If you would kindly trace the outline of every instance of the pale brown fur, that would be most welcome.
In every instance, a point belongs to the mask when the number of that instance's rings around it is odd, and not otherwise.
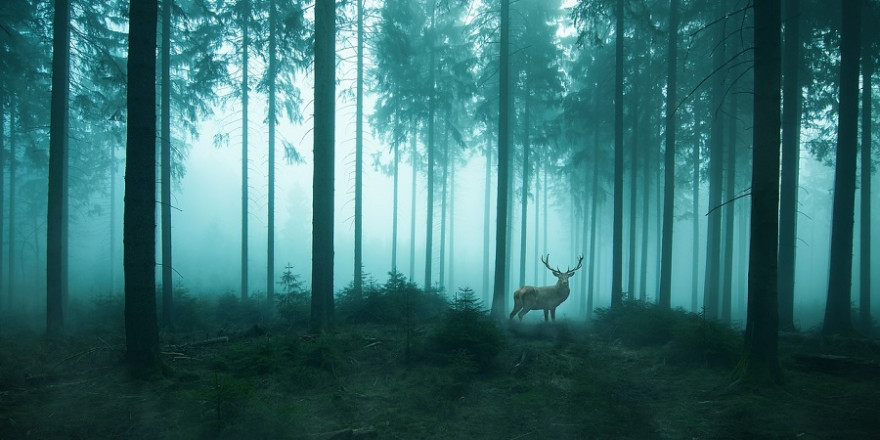
[[[542,258],[542,261],[558,280],[556,284],[552,286],[543,286],[539,287],[529,286],[524,286],[518,289],[514,293],[514,308],[509,317],[510,320],[518,313],[520,322],[527,312],[540,309],[544,311],[544,319],[548,322],[548,314],[555,322],[555,309],[570,296],[570,289],[568,280],[582,264],[583,257],[579,258],[578,265],[573,269],[563,272],[557,269],[550,268],[548,261],[549,255],[545,258]]]

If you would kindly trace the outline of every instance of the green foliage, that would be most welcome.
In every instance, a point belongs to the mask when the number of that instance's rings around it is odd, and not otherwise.
[[[670,359],[682,363],[700,363],[711,366],[732,367],[736,362],[740,353],[742,337],[737,331],[719,322],[707,319],[703,316],[687,312],[681,309],[666,309],[653,304],[635,300],[626,300],[620,307],[604,308],[596,310],[595,332],[607,340],[619,340],[626,345],[635,347],[662,346],[669,351]]]
[[[285,269],[278,284],[283,288],[284,293],[276,293],[275,298],[275,307],[281,320],[286,324],[287,328],[291,328],[298,322],[306,323],[310,312],[310,302],[311,298],[308,291],[304,288],[303,283],[299,275],[293,272],[293,268],[289,263]]]
[[[408,280],[400,272],[392,271],[384,284],[378,284],[373,278],[368,278],[363,284],[363,295],[359,296],[355,295],[352,284],[346,287],[338,299],[336,307],[338,315],[350,323],[369,323],[402,324],[409,322],[427,322],[436,319],[447,307],[445,300],[435,292],[426,292],[418,287],[414,282]]]
[[[505,344],[505,337],[494,321],[491,320],[472,290],[468,288],[460,289],[440,323],[429,338],[428,347],[431,352],[440,362],[457,366],[473,365],[473,370],[484,372],[488,371],[493,365],[496,358],[501,351]]]
[[[235,327],[252,325],[263,321],[263,308],[261,300],[250,298],[243,300],[238,296],[228,292],[216,298],[213,314],[216,323],[223,329],[229,329]]]

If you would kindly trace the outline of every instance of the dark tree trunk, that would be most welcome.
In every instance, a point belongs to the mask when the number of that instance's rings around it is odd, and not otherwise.
[[[425,291],[430,291],[432,287],[433,226],[434,198],[434,166],[436,99],[435,62],[434,39],[429,42],[429,73],[430,95],[428,99],[427,142],[427,166],[426,171],[427,179],[426,224],[425,253]],[[435,31],[435,13],[432,9],[431,24],[431,33]]]
[[[530,101],[529,97],[530,91],[527,85],[523,101],[524,109],[524,117],[523,126],[524,130],[523,145],[522,182],[521,203],[520,246],[520,263],[519,268],[520,274],[518,286],[525,286],[527,242],[527,222],[529,185],[530,155],[531,144],[530,143]]]
[[[126,360],[136,376],[148,376],[159,372],[161,368],[156,307],[155,253],[156,243],[156,54],[158,11],[158,0],[135,0],[131,2],[130,17],[128,61],[126,174],[124,221],[125,322],[126,344]]]
[[[4,96],[0,90],[0,219],[4,218],[4,206],[2,202],[2,195],[5,194],[5,166],[6,162],[5,145],[6,138],[5,137],[6,106],[4,104]],[[3,259],[2,252],[0,252],[0,294],[2,294],[3,278],[2,280],[3,270]],[[12,289],[7,289],[7,310],[11,310]],[[3,246],[3,236],[2,221],[0,221],[0,250]],[[2,328],[2,314],[0,314],[0,328]],[[3,300],[2,295],[0,295],[0,303]],[[10,120],[10,128],[13,125]],[[10,277],[12,275],[10,270]]]
[[[837,148],[835,172],[830,257],[830,268],[823,334],[844,334],[852,331],[850,308],[852,273],[853,230],[856,172],[858,109],[858,80],[860,51],[861,1],[843,1],[842,6],[842,16],[840,77],[839,84],[840,89]]]
[[[49,173],[48,194],[47,235],[47,338],[56,339],[62,335],[64,328],[63,302],[64,282],[64,258],[67,241],[63,231],[64,212],[66,208],[67,191],[64,185],[68,150],[68,130],[70,43],[70,7],[69,0],[56,0],[53,22],[53,40],[52,83],[50,117]]]
[[[15,126],[15,108],[14,101],[10,107],[10,123],[9,162],[9,185],[8,214],[9,218],[8,231],[8,277],[7,282],[8,300],[7,309],[11,311],[15,298],[15,286],[16,280],[15,271],[16,233],[15,229],[16,224],[17,184],[17,143],[12,131]]]
[[[615,29],[616,51],[615,75],[614,124],[615,135],[614,160],[613,208],[612,268],[611,299],[611,306],[616,307],[622,305],[622,264],[623,204],[623,66],[624,0],[617,0],[615,4],[616,25]]]
[[[170,115],[171,84],[170,79],[170,52],[171,12],[173,0],[162,0],[162,4],[161,83],[161,119],[160,123],[161,189],[161,216],[162,280],[162,325],[168,328],[173,327],[173,306],[171,220],[171,148]]]
[[[249,91],[248,72],[249,56],[248,51],[249,47],[250,5],[249,0],[244,0],[245,7],[241,18],[242,36],[242,80],[241,84],[242,124],[242,157],[241,204],[241,299],[246,300],[248,296],[248,105]]]
[[[779,224],[780,241],[779,246],[779,311],[780,329],[794,330],[793,310],[794,305],[797,217],[801,105],[802,96],[799,80],[801,42],[800,37],[800,0],[785,0],[785,20],[783,62],[782,154],[781,165],[780,215]]]
[[[453,161],[447,165],[449,166],[450,178],[449,182],[450,188],[449,213],[449,228],[448,237],[449,254],[448,258],[449,272],[449,281],[447,285],[450,289],[455,289],[454,278],[454,273],[455,257],[454,253],[455,235],[455,181],[455,161]]]
[[[780,32],[781,24],[780,1],[757,1],[754,6],[755,10],[754,81],[755,86],[753,132],[753,161],[751,205],[752,209],[749,269],[748,304],[744,351],[734,373],[735,378],[750,382],[765,383],[781,383],[781,374],[777,351],[778,316],[777,311],[777,266],[780,134]]]
[[[859,305],[860,327],[865,331],[869,330],[871,325],[871,245],[871,166],[872,122],[871,116],[872,106],[872,77],[874,70],[874,55],[867,46],[865,55],[862,59],[862,80],[861,171],[860,210],[860,296]],[[865,14],[864,30],[869,31],[874,24],[869,20],[870,14]],[[863,34],[871,35],[870,31]]]
[[[700,181],[701,146],[698,138],[694,143],[692,159],[692,171],[693,179],[692,196],[693,202],[692,257],[692,286],[691,311],[698,312],[699,287],[699,264],[700,260],[699,256],[700,232],[699,197],[700,193],[699,189]],[[701,124],[697,123],[698,128],[697,132],[700,132]]]
[[[417,188],[416,184],[417,180],[417,158],[418,154],[417,147],[417,122],[412,122],[411,143],[412,169],[411,203],[410,258],[409,276],[411,280],[415,280],[415,251],[416,229],[416,202],[417,198],[416,194]]]
[[[509,131],[510,119],[510,97],[509,93],[510,83],[509,49],[510,43],[509,26],[509,0],[500,0],[500,35],[499,86],[498,183],[496,213],[496,241],[494,287],[491,315],[495,320],[502,320],[507,312],[505,303],[506,295],[505,286],[507,277],[506,264],[508,259],[507,250],[507,241],[509,166],[510,135]]]
[[[448,134],[449,130],[449,126],[447,124],[444,131],[443,148],[442,181],[441,188],[441,204],[440,241],[440,245],[438,262],[439,268],[439,275],[438,280],[441,290],[444,286],[445,278],[446,250],[446,240],[447,214],[449,167],[449,138]],[[448,122],[448,113],[445,118]]]
[[[275,253],[275,140],[277,118],[276,87],[277,65],[277,21],[276,0],[270,0],[268,5],[269,9],[269,27],[268,70],[267,74],[268,80],[268,174],[267,229],[267,245],[266,310],[270,315],[274,309],[274,298],[275,288],[274,275]]]
[[[629,215],[628,251],[629,257],[628,262],[627,283],[628,297],[631,299],[636,299],[635,272],[636,267],[637,217],[637,211],[636,211],[638,191],[637,191],[639,160],[638,142],[639,130],[639,107],[637,102],[632,103],[632,145],[630,149],[631,153],[630,194]],[[633,96],[640,96],[640,91],[638,85],[635,85],[633,92]]]
[[[649,221],[650,215],[649,211],[651,182],[648,178],[652,171],[654,155],[647,152],[641,164],[643,176],[642,183],[642,205],[641,210],[643,220],[641,226],[641,248],[639,254],[641,255],[639,273],[640,299],[646,302],[648,293],[647,278],[649,232]],[[656,182],[659,186],[659,175]],[[657,202],[659,205],[659,197],[657,197]],[[658,246],[657,252],[661,251]],[[659,288],[653,291],[657,292]]]
[[[724,119],[721,110],[724,92],[724,82],[721,73],[717,72],[713,78],[711,106],[712,117],[710,137],[709,178],[709,210],[707,232],[706,271],[705,275],[703,308],[707,318],[718,319],[720,315],[721,213],[721,209],[716,209],[721,205],[722,187],[722,167],[724,143]],[[717,46],[713,52],[713,67],[719,70],[725,61],[725,26],[718,22],[715,42]],[[719,2],[717,10],[719,16],[724,12],[723,8],[724,2]]]
[[[490,213],[491,191],[491,178],[492,150],[491,145],[487,145],[486,156],[485,184],[484,201],[483,247],[483,270],[482,295],[486,304],[490,304],[489,285],[489,264],[490,242]]]
[[[732,291],[734,248],[734,205],[730,204],[724,207],[724,247],[722,293],[721,322],[730,324],[732,313]],[[737,99],[737,94],[733,93],[729,96],[730,102],[729,121],[727,126],[729,133],[727,138],[728,144],[726,151],[727,155],[726,161],[727,168],[725,172],[725,194],[728,201],[732,200],[735,196],[734,192],[736,167],[737,128],[736,119],[738,114]]]
[[[667,48],[667,85],[665,117],[664,187],[663,198],[663,212],[661,246],[661,267],[658,303],[662,308],[669,308],[671,304],[672,250],[673,236],[675,181],[675,139],[676,129],[675,108],[677,96],[677,53],[679,0],[670,0],[670,13]],[[698,186],[698,180],[695,179],[694,186]]]
[[[336,6],[334,0],[317,0],[315,6],[315,35],[314,138],[313,218],[312,257],[312,294],[310,330],[314,333],[324,332],[332,323],[334,312],[333,262],[334,258],[334,194],[335,66]]]
[[[362,242],[363,234],[363,220],[362,216],[363,208],[363,85],[364,65],[363,61],[364,41],[363,16],[363,0],[357,0],[357,56],[356,101],[355,142],[355,181],[354,222],[354,279],[353,284],[355,297],[360,297],[362,293],[363,273],[363,246]]]
[[[594,151],[591,189],[590,229],[589,262],[588,271],[586,275],[589,276],[589,284],[587,288],[587,294],[586,315],[588,321],[592,319],[592,315],[594,300],[594,293],[597,282],[596,263],[596,254],[597,242],[599,238],[597,235],[598,203],[599,181],[598,177],[600,168],[598,157],[599,143],[598,130],[596,130],[594,138]]]
[[[393,154],[394,158],[393,169],[393,197],[392,220],[392,247],[391,266],[393,272],[397,272],[397,259],[398,237],[399,184],[399,147],[397,141],[393,145]]]

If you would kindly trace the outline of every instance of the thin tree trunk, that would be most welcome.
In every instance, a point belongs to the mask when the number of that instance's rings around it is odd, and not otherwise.
[[[709,208],[711,212],[708,216],[706,266],[703,307],[707,318],[718,319],[720,315],[720,300],[721,210],[716,208],[721,204],[722,188],[722,165],[724,146],[724,121],[720,109],[722,104],[724,91],[724,81],[720,73],[716,73],[713,80],[711,105],[712,117],[710,137],[709,178]],[[713,54],[713,66],[718,70],[725,61],[724,43],[725,39],[725,26],[719,23],[715,39],[716,45]],[[717,9],[718,14],[723,14],[723,2],[719,2]]]
[[[611,306],[614,307],[622,305],[622,271],[623,197],[623,62],[624,4],[623,0],[617,0],[615,8],[616,21],[615,34],[616,45],[614,117],[615,143],[614,151],[613,218],[612,261]]]
[[[536,162],[535,167],[535,186],[534,229],[534,253],[538,255],[543,255],[540,250],[539,235],[539,216],[540,210],[539,197],[541,193],[540,183],[540,175],[541,167],[540,163]],[[539,274],[539,266],[534,263],[534,276],[533,281],[537,286]]]
[[[661,258],[660,281],[658,303],[662,308],[670,308],[671,302],[672,250],[674,218],[675,176],[675,142],[676,126],[675,109],[677,97],[677,53],[679,0],[670,0],[670,14],[667,47],[667,89],[665,107],[665,139],[663,209],[661,247]],[[695,177],[694,187],[698,187],[698,181]],[[697,201],[695,196],[694,203],[696,208]],[[698,172],[698,165],[694,170]],[[695,241],[697,236],[695,231]]]
[[[49,173],[47,215],[47,339],[56,339],[63,335],[64,327],[63,299],[64,283],[63,269],[66,239],[63,233],[64,206],[66,202],[65,180],[64,175],[67,161],[69,121],[68,117],[69,99],[70,29],[70,7],[69,0],[56,0],[53,22],[53,40],[52,83],[50,117]]]
[[[275,134],[277,119],[276,87],[277,65],[277,9],[276,0],[270,0],[268,5],[269,9],[269,23],[268,84],[268,169],[267,244],[266,311],[271,315],[274,309],[275,282],[274,277],[275,253]]]
[[[109,255],[110,287],[109,295],[116,295],[116,281],[117,275],[116,271],[117,267],[117,257],[116,253],[117,247],[117,232],[116,228],[117,208],[116,182],[117,168],[115,147],[111,146],[109,150],[110,156],[110,207]]]
[[[246,300],[248,296],[248,101],[249,93],[248,70],[249,59],[248,48],[250,43],[249,36],[250,7],[249,0],[245,0],[245,9],[244,14],[241,18],[242,36],[242,79],[241,83],[242,125],[242,148],[241,171],[242,175],[241,186],[241,299]]]
[[[841,54],[840,71],[840,87],[837,151],[836,158],[832,220],[830,267],[823,334],[844,334],[852,331],[850,312],[852,269],[853,229],[856,171],[858,108],[858,80],[860,48],[861,1],[843,1],[842,6],[842,25],[840,49]]]
[[[9,149],[9,201],[8,214],[9,218],[8,231],[8,277],[7,281],[8,297],[8,310],[11,310],[15,297],[15,268],[15,256],[16,248],[15,244],[16,236],[15,226],[16,220],[16,206],[17,200],[16,196],[17,190],[17,143],[14,136],[10,136]],[[14,105],[10,105],[10,135],[15,125],[15,118],[16,114]]]
[[[642,205],[641,212],[643,213],[642,217],[641,232],[640,267],[639,284],[641,289],[639,297],[643,302],[647,300],[648,289],[647,284],[648,245],[649,237],[649,224],[648,220],[650,216],[649,212],[650,192],[651,186],[648,177],[651,172],[651,159],[653,155],[646,152],[646,156],[642,161],[642,170],[643,174],[642,185]]]
[[[722,289],[721,322],[730,324],[732,312],[731,310],[733,290],[732,281],[733,277],[734,217],[734,205],[726,205],[724,209],[724,256]],[[730,104],[727,144],[727,169],[725,173],[726,185],[725,191],[727,200],[733,200],[735,191],[737,132],[736,118],[738,113],[737,100],[737,93],[732,93],[729,98]]]
[[[415,280],[415,251],[416,229],[416,202],[417,198],[416,194],[417,188],[416,184],[417,180],[417,124],[414,120],[412,123],[411,145],[412,167],[411,207],[410,250],[410,261],[409,276],[411,280]]]
[[[701,147],[699,138],[694,143],[692,158],[692,165],[693,185],[692,189],[693,209],[692,264],[692,282],[691,311],[696,313],[698,310],[699,286],[699,264],[700,260],[699,256],[700,232],[699,198],[700,194],[699,188],[700,184],[700,166],[701,158],[700,149]],[[697,132],[701,132],[701,128],[702,124],[697,123]]]
[[[162,0],[161,86],[161,119],[160,123],[161,189],[161,211],[162,285],[162,322],[165,327],[169,328],[173,327],[172,244],[171,239],[171,150],[170,113],[171,85],[170,78],[170,52],[171,12],[173,0]]]
[[[4,206],[2,202],[2,198],[5,193],[5,172],[6,156],[5,152],[6,132],[6,108],[4,104],[4,97],[0,89],[0,249],[3,249],[3,230]],[[3,259],[2,252],[0,252],[0,294],[2,294],[3,278]],[[7,305],[6,309],[11,311],[12,294],[12,290],[7,288],[7,298],[6,296]],[[12,121],[10,121],[10,135],[11,133]],[[2,321],[0,321],[0,328],[2,328]],[[0,297],[1,302],[3,297]]]
[[[454,159],[448,165],[450,169],[450,176],[449,183],[450,189],[449,212],[449,236],[448,240],[449,244],[449,255],[448,259],[449,271],[449,281],[447,285],[450,289],[455,289],[454,278],[455,254],[454,256],[455,230],[455,173],[456,165]]]
[[[592,319],[592,314],[594,302],[594,291],[597,284],[596,261],[596,245],[599,238],[597,235],[598,205],[599,180],[598,177],[600,168],[598,157],[599,144],[598,129],[594,137],[594,143],[595,153],[593,159],[590,223],[589,267],[588,272],[590,280],[587,290],[587,296],[586,315],[588,321]]]
[[[530,142],[530,110],[529,87],[526,86],[524,101],[524,117],[523,126],[524,130],[523,147],[522,179],[520,231],[520,249],[519,286],[525,286],[527,242],[528,197],[529,189],[529,171],[530,165],[529,160],[530,151],[531,147]]]
[[[866,52],[862,59],[862,94],[861,157],[860,222],[860,295],[859,306],[860,326],[863,331],[869,330],[871,325],[871,224],[871,168],[872,124],[871,114],[872,108],[872,77],[874,70],[874,54],[866,47]],[[866,13],[865,31],[871,30],[873,24]],[[864,33],[871,35],[870,31]]]
[[[334,192],[335,120],[336,2],[332,0],[317,0],[315,6],[315,44],[314,127],[313,228],[312,247],[312,296],[310,330],[315,334],[326,330],[332,325],[334,313],[333,265],[334,261]]]
[[[547,239],[548,235],[548,223],[547,219],[548,213],[547,204],[548,194],[549,194],[547,182],[547,170],[548,169],[544,168],[542,188],[543,188],[544,196],[542,201],[543,223],[542,221],[543,229],[543,236],[542,241],[545,247],[545,252],[548,243]],[[541,271],[542,275],[542,281],[541,285],[547,285],[547,271]],[[537,282],[537,276],[536,278],[536,284]],[[537,228],[536,231],[537,234]]]
[[[510,80],[509,51],[510,42],[509,27],[509,0],[500,0],[500,38],[499,83],[498,184],[496,211],[496,242],[494,288],[491,315],[495,320],[502,320],[506,312],[505,298],[506,299],[505,285],[507,277],[506,269],[507,255],[507,229],[508,217],[509,154],[510,144],[509,130],[510,120],[510,98],[509,94]]]
[[[149,376],[161,371],[156,304],[155,253],[156,241],[156,54],[158,11],[157,0],[137,0],[131,2],[128,59],[126,177],[124,219],[125,324],[126,342],[126,360],[135,375]]]
[[[800,0],[785,0],[785,21],[783,63],[782,153],[781,164],[781,179],[779,231],[780,235],[779,252],[779,312],[780,328],[788,330],[794,329],[793,311],[794,305],[798,191],[801,106],[802,95],[799,80],[801,43],[800,38]]]
[[[449,168],[448,164],[449,156],[448,136],[449,128],[447,125],[444,131],[443,150],[442,182],[441,187],[441,214],[440,235],[439,270],[439,276],[438,278],[441,289],[444,287],[445,277],[446,244],[447,208]]]
[[[354,240],[354,295],[359,298],[362,294],[363,272],[363,220],[362,215],[363,209],[363,86],[364,64],[363,60],[364,42],[363,18],[364,12],[363,0],[357,0],[357,56],[356,101],[355,142],[355,173]]]
[[[754,84],[755,88],[753,123],[753,153],[754,163],[752,175],[751,218],[751,238],[749,260],[748,306],[744,350],[734,373],[734,378],[760,384],[781,382],[781,372],[778,360],[777,347],[778,318],[777,311],[777,266],[780,134],[780,32],[781,24],[780,1],[755,2]]]
[[[483,237],[483,284],[482,288],[484,303],[489,304],[490,299],[489,290],[489,268],[490,236],[490,213],[491,191],[491,178],[492,150],[491,145],[487,145],[486,150],[485,190],[484,197],[484,214]]]
[[[399,147],[396,141],[393,145],[393,154],[394,158],[393,171],[393,197],[392,220],[392,247],[391,266],[393,272],[397,272],[397,260],[398,238],[398,227],[399,193]]]
[[[433,245],[434,179],[435,122],[436,112],[435,53],[433,38],[429,43],[429,73],[430,95],[428,99],[427,142],[427,186],[425,256],[425,291],[430,291],[432,287],[432,261]],[[431,26],[432,34],[435,29],[435,10],[432,9],[431,20]]]

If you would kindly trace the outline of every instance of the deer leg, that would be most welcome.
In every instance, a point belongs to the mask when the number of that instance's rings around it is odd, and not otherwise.
[[[545,309],[543,310],[544,314],[544,319],[546,323],[548,320],[548,309]]]
[[[513,318],[517,313],[519,311],[523,308],[523,301],[522,299],[519,291],[518,291],[514,293],[514,306],[513,311],[509,314],[509,319],[513,319]],[[521,314],[520,316],[520,321],[521,319]]]
[[[550,315],[553,321],[555,322],[555,308],[554,308],[550,310]]]

